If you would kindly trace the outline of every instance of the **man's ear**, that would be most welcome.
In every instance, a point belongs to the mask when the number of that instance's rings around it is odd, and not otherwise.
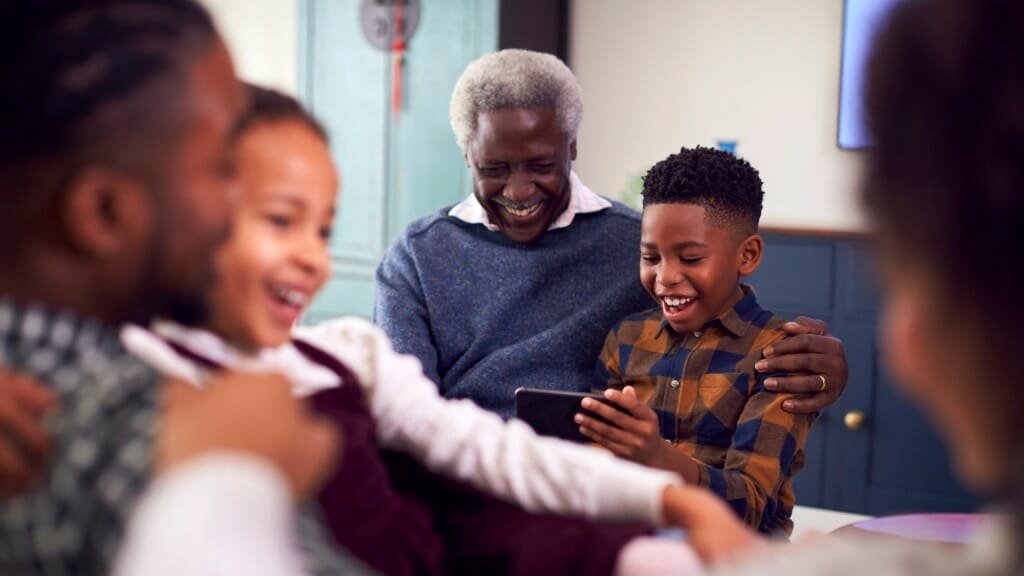
[[[741,243],[739,253],[739,264],[738,269],[741,276],[746,276],[754,272],[759,266],[762,258],[764,247],[764,243],[763,238],[757,233],[749,236]]]
[[[59,214],[65,237],[74,251],[87,256],[105,259],[127,249],[136,248],[149,237],[154,225],[155,211],[154,196],[140,180],[119,171],[101,167],[88,167],[78,172],[67,182],[60,197]]]
[[[575,161],[577,157],[577,140],[573,139],[570,144],[570,160]]]

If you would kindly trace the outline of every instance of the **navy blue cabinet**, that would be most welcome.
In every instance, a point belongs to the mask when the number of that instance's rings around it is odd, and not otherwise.
[[[853,237],[816,236],[777,232],[765,232],[766,250],[762,266],[751,278],[763,306],[784,317],[809,316],[827,321],[832,333],[844,341],[850,368],[850,381],[843,399],[820,415],[813,428],[807,446],[807,466],[795,481],[798,504],[876,515],[928,511],[974,511],[980,503],[956,482],[944,446],[930,422],[895,389],[883,363],[877,334],[880,305],[871,247],[865,240]]]

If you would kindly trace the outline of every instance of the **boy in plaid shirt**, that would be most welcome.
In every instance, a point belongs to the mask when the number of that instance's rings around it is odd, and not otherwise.
[[[763,532],[792,532],[793,475],[805,466],[803,448],[813,416],[784,412],[782,404],[790,395],[773,393],[774,380],[754,369],[768,347],[785,337],[782,320],[760,307],[752,288],[739,280],[758,269],[764,250],[764,241],[757,233],[763,198],[761,178],[750,164],[725,152],[701,147],[681,150],[655,165],[644,177],[640,280],[658,307],[623,319],[607,336],[593,380],[593,388],[627,411],[628,415],[588,398],[582,405],[614,425],[580,414],[575,417],[582,434],[624,458],[680,473],[688,482],[710,489],[724,499],[747,524]]]

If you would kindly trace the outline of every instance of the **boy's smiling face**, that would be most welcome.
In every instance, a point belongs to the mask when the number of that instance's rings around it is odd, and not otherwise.
[[[752,273],[759,265],[764,241],[756,234],[749,236],[725,224],[719,226],[708,220],[705,207],[697,204],[674,204],[652,204],[645,207],[642,220],[640,277],[642,285],[661,307],[665,318],[676,332],[682,334],[699,330],[737,303],[744,296],[739,284],[740,277]]]

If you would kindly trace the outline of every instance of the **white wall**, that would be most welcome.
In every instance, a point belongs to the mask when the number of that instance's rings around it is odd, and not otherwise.
[[[577,172],[597,192],[616,197],[630,178],[684,145],[713,145],[717,139],[738,139],[737,153],[758,168],[765,183],[766,199],[762,225],[857,231],[863,227],[856,200],[858,153],[838,150],[836,142],[843,0],[573,0],[572,9],[570,62],[584,89],[585,115],[580,135]]]
[[[202,0],[213,15],[230,48],[240,75],[244,79],[295,94],[297,85],[297,50],[298,0]]]

